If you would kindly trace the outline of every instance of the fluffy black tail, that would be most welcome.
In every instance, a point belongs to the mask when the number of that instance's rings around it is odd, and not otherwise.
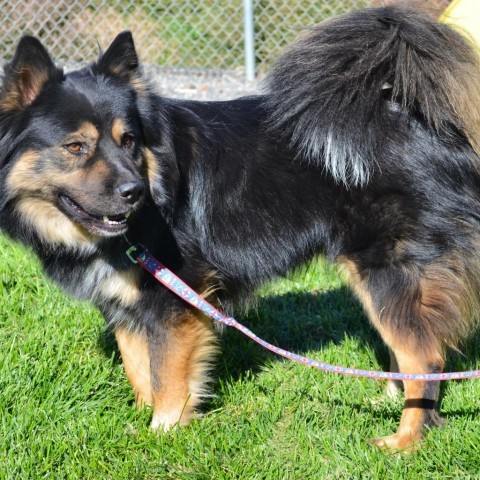
[[[399,7],[367,9],[340,16],[316,26],[290,48],[277,62],[267,80],[270,93],[268,100],[273,127],[291,139],[291,143],[303,158],[326,169],[337,181],[349,186],[365,186],[375,167],[376,160],[388,137],[389,126],[394,128],[386,99],[391,99],[405,111],[418,116],[439,134],[450,135],[453,131],[462,132],[476,151],[480,153],[480,76],[479,59],[464,37],[449,27],[435,21],[425,14]]]

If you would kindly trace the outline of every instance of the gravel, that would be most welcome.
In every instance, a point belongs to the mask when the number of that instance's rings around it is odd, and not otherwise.
[[[148,66],[144,66],[144,70],[146,75],[162,95],[169,97],[202,100],[225,100],[258,93],[260,90],[258,82],[246,82],[244,71],[240,70],[228,71],[216,70],[170,69]]]

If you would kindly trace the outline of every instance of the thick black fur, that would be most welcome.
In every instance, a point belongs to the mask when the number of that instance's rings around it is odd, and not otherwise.
[[[331,260],[347,264],[356,289],[374,322],[394,352],[398,343],[408,343],[428,357],[426,370],[436,371],[443,356],[443,345],[457,345],[475,323],[476,304],[469,292],[477,290],[480,219],[480,159],[475,151],[479,96],[471,76],[478,73],[475,55],[460,35],[418,13],[391,7],[341,16],[314,29],[279,60],[269,78],[267,94],[223,102],[202,102],[165,99],[153,92],[142,76],[130,34],[121,34],[98,61],[85,69],[64,75],[56,69],[38,40],[25,38],[5,71],[0,116],[0,228],[36,250],[48,274],[75,296],[92,299],[113,327],[145,332],[154,369],[154,353],[167,341],[174,324],[183,322],[188,307],[144,273],[138,272],[139,299],[126,303],[98,291],[100,281],[133,268],[124,255],[127,245],[120,233],[126,233],[131,242],[139,242],[194,288],[214,290],[211,297],[228,309],[264,281],[282,275],[323,251]],[[39,231],[37,221],[19,213],[18,200],[31,196],[58,207],[69,219],[70,211],[57,199],[70,191],[71,184],[12,190],[12,180],[28,150],[41,154],[34,167],[39,175],[65,168],[63,153],[47,159],[40,153],[56,146],[74,148],[65,139],[85,122],[93,123],[100,135],[94,151],[81,167],[82,173],[101,159],[109,168],[109,182],[87,186],[89,198],[73,197],[79,205],[95,217],[121,215],[131,209],[127,227],[106,235],[91,223],[82,224],[87,240],[64,240]],[[113,118],[120,118],[135,141],[115,144],[111,142]],[[118,200],[119,187],[140,181],[144,186],[133,201]],[[168,388],[152,373],[152,389]],[[417,440],[421,424],[430,422],[422,418],[409,437]],[[446,297],[432,293],[437,283]],[[409,357],[399,348],[397,358]]]

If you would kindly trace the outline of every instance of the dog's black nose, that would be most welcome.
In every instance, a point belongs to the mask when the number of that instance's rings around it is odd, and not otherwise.
[[[132,204],[136,202],[143,196],[144,190],[144,185],[142,181],[138,180],[130,181],[121,184],[117,187],[117,191],[120,196],[124,200],[128,203]]]

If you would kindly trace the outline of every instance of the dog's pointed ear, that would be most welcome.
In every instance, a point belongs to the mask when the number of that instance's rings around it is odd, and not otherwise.
[[[61,78],[64,74],[61,70],[56,68],[46,49],[37,38],[30,36],[24,36],[19,43],[13,58],[4,68],[4,75],[3,86],[0,95],[0,108],[6,111],[15,111],[22,110],[31,105],[38,96],[47,82],[50,80]]]
[[[97,63],[97,72],[113,76],[130,83],[135,81],[140,75],[140,66],[132,35],[130,31],[124,31],[117,36]]]

